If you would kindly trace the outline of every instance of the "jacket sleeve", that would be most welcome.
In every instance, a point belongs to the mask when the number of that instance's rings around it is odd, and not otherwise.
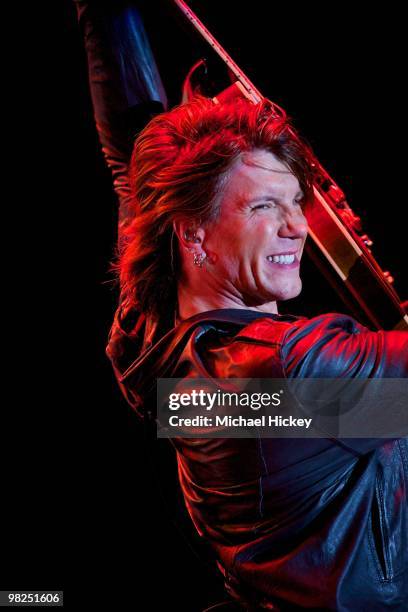
[[[282,347],[285,371],[288,377],[313,378],[337,378],[341,377],[352,378],[403,378],[408,376],[408,333],[401,331],[370,331],[349,316],[335,313],[330,313],[307,320],[301,320],[289,327],[284,337]]]
[[[282,356],[285,374],[290,379],[318,378],[339,379],[408,379],[408,333],[401,331],[370,331],[349,316],[331,313],[306,320],[300,320],[288,327],[283,339],[282,348]],[[352,399],[354,389],[367,390],[367,395],[370,399],[370,404],[363,396],[356,399],[364,407],[369,425],[373,419],[384,419],[388,409],[390,414],[397,414],[392,394],[381,396],[381,401],[377,401],[377,396],[373,396],[373,389],[391,388],[398,389],[390,386],[396,381],[379,381],[369,381],[365,388],[364,384],[344,387]],[[368,438],[348,438],[343,441],[348,447],[358,452],[366,452],[384,444],[387,438]],[[398,426],[404,432],[408,421],[408,410],[405,403],[401,417],[402,421],[397,420]],[[406,380],[401,382],[401,389],[406,390]]]
[[[162,112],[167,106],[166,96],[140,13],[134,4],[121,0],[100,2],[99,0],[75,0],[80,28],[84,41],[88,64],[89,82],[97,131],[104,155],[113,177],[113,185],[119,201],[119,234],[127,222],[130,212],[130,193],[128,179],[128,166],[135,136],[147,123],[153,115]]]

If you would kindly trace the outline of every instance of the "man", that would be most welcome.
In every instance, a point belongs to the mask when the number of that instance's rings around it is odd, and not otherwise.
[[[277,315],[277,302],[297,295],[301,288],[299,266],[307,231],[304,209],[310,198],[310,175],[307,156],[291,137],[285,122],[274,120],[267,103],[256,107],[245,102],[217,107],[210,101],[201,99],[155,118],[136,140],[131,167],[131,185],[119,267],[122,293],[107,349],[126,399],[143,417],[154,416],[156,379],[162,377],[270,378],[403,377],[407,375],[407,338],[402,332],[371,333],[348,316],[327,315],[310,319]],[[308,608],[341,610],[404,609],[407,602],[406,570],[408,561],[407,472],[407,440],[369,439],[223,439],[175,439],[180,480],[186,504],[197,529],[215,550],[230,594],[245,608],[286,610]]]
[[[275,119],[267,102],[255,106],[246,101],[217,106],[211,100],[199,99],[153,119],[135,142],[130,175],[136,214],[126,233],[126,244],[120,262],[122,296],[107,349],[124,395],[139,414],[155,416],[155,382],[159,378],[366,378],[406,377],[408,369],[408,337],[404,332],[371,332],[346,315],[330,314],[309,319],[277,315],[277,302],[296,296],[301,290],[299,267],[308,227],[303,210],[311,194],[306,151],[295,142],[285,121]],[[365,438],[339,439],[329,437],[312,439],[174,439],[179,469],[179,477],[187,507],[197,529],[216,551],[230,593],[248,609],[317,609],[362,610],[366,607],[404,609],[408,600],[404,574],[408,563],[406,477],[407,441]],[[175,328],[172,318],[176,305],[179,323]],[[389,410],[390,403],[376,409]]]

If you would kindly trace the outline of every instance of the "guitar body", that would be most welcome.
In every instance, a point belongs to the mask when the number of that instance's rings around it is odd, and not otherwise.
[[[309,236],[306,248],[308,254],[334,288],[353,315],[364,324],[374,329],[401,330],[408,330],[408,317],[400,304],[399,298],[389,281],[360,237],[351,229],[347,227],[330,202],[315,188],[315,199],[307,214],[309,226]]]

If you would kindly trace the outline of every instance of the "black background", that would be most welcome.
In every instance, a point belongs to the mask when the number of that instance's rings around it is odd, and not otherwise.
[[[204,548],[190,526],[177,491],[174,456],[164,441],[146,440],[143,429],[120,395],[104,350],[118,292],[108,271],[116,236],[116,202],[97,141],[87,83],[86,61],[72,3],[62,2],[55,17],[47,14],[44,36],[35,36],[36,68],[23,71],[27,89],[19,121],[23,129],[17,143],[18,178],[12,226],[19,229],[8,261],[23,249],[25,266],[19,266],[8,295],[18,322],[3,325],[11,334],[10,353],[11,375],[5,379],[5,427],[3,437],[2,561],[1,588],[37,589],[64,589],[67,608],[78,609],[80,597],[121,610],[173,609],[197,612],[223,598],[222,585]],[[372,8],[365,14],[356,14],[355,3],[331,3],[329,9],[310,2],[306,8],[259,1],[227,3],[194,0],[190,4],[262,92],[285,108],[328,170],[344,190],[354,210],[363,217],[365,229],[374,240],[374,253],[383,268],[391,270],[402,297],[407,298],[405,266],[406,224],[406,119],[403,93],[402,20],[399,14]],[[208,52],[191,36],[164,1],[142,3],[150,38],[171,104],[177,104],[182,80],[194,61]],[[294,312],[321,312],[342,308],[311,267],[305,270],[305,300],[294,305]],[[30,197],[20,195],[20,188],[29,186]]]

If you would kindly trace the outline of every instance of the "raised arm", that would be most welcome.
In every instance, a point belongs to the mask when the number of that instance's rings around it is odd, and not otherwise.
[[[146,124],[152,116],[165,110],[167,106],[166,96],[140,13],[133,3],[116,0],[109,1],[87,0],[74,0],[77,10],[79,23],[87,55],[90,87],[96,125],[103,152],[107,163],[112,173],[114,187],[119,203],[119,237],[128,220],[130,212],[130,197],[128,179],[128,165],[135,136]]]

